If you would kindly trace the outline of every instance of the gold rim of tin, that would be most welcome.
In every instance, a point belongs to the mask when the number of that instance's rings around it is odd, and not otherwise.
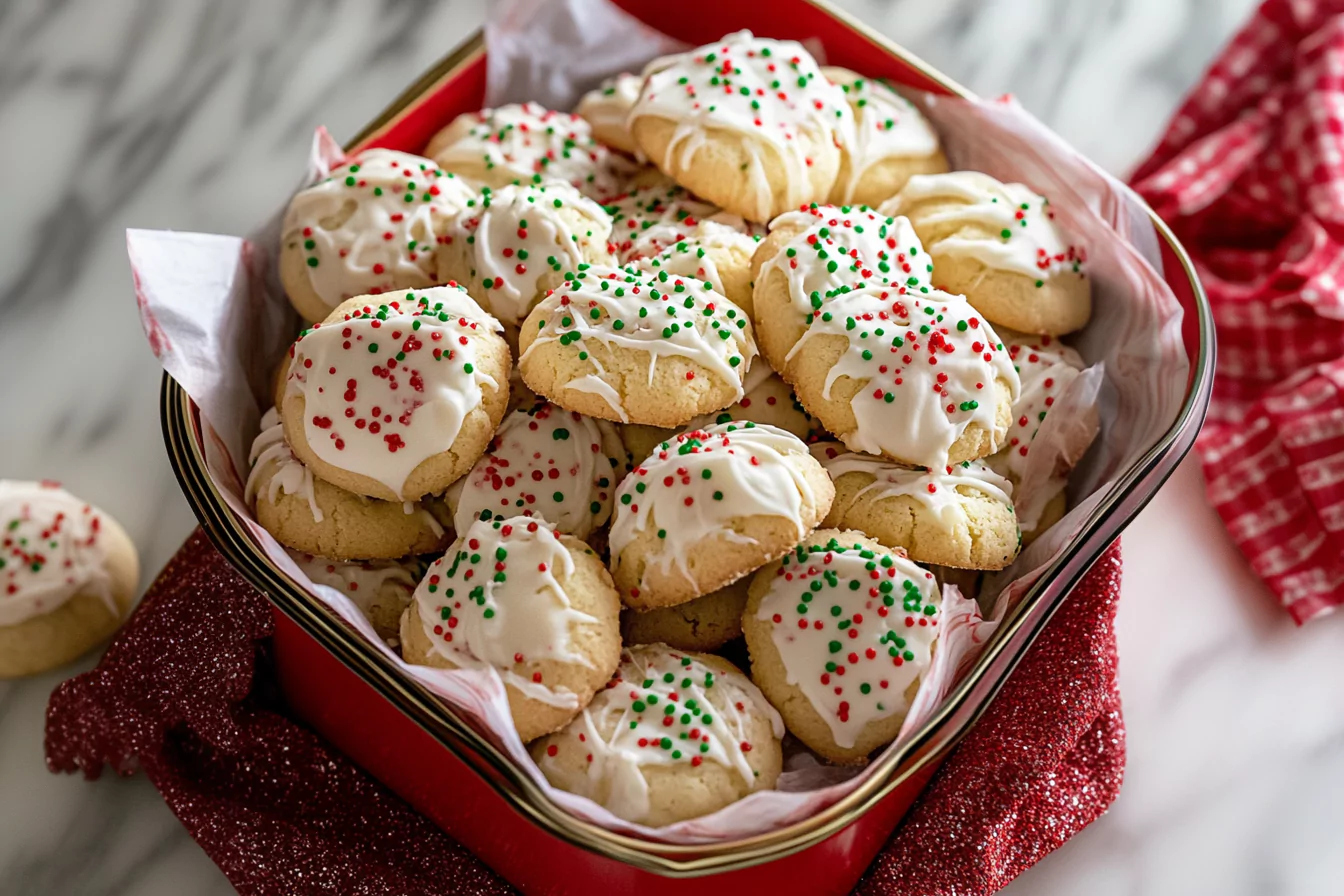
[[[1186,398],[1172,426],[1118,482],[1088,520],[1078,540],[1046,569],[1001,625],[973,669],[903,748],[878,760],[868,781],[816,815],[775,831],[725,843],[681,846],[658,843],[618,834],[577,818],[554,805],[521,770],[426,689],[405,679],[396,668],[357,639],[320,603],[264,557],[207,475],[190,397],[165,373],[161,401],[165,440],[178,480],[210,538],[244,576],[304,630],[475,771],[512,806],[552,834],[581,847],[667,877],[693,877],[748,867],[808,848],[844,828],[903,783],[950,750],[978,720],[1069,591],[1129,520],[1147,503],[1191,448],[1207,407],[1215,350],[1210,306],[1187,255],[1166,224],[1144,204],[1155,228],[1174,253],[1194,292],[1200,341]],[[485,52],[483,37],[479,31],[426,72],[346,145],[353,149],[388,131],[418,98],[443,84]],[[872,29],[821,0],[805,0],[953,94],[973,100],[974,94]],[[944,728],[978,689],[978,700],[958,725]],[[986,673],[1002,660],[996,679],[987,682]],[[1141,481],[1150,486],[1144,495],[1135,493]]]

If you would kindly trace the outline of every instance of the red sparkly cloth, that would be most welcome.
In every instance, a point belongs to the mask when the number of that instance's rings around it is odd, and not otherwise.
[[[1217,328],[1218,361],[1212,408],[1199,444],[1210,498],[1241,551],[1297,622],[1302,623],[1344,603],[1344,268],[1344,0],[1268,0],[1225,50],[1175,116],[1153,156],[1134,173],[1134,186],[1173,228],[1191,254],[1210,299]]]
[[[287,717],[269,670],[270,609],[266,600],[239,576],[198,530],[166,567],[96,669],[63,683],[51,698],[45,736],[50,769],[97,776],[106,764],[121,773],[142,769],[191,834],[240,892],[247,894],[506,894],[510,887],[477,859],[311,732]],[[1120,580],[1119,546],[1112,546],[1074,592],[979,724],[947,762],[858,888],[874,896],[972,896],[994,892],[1101,814],[1119,792],[1124,760],[1124,733],[1117,690],[1113,621]]]

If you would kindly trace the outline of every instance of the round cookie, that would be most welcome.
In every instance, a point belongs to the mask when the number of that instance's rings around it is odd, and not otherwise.
[[[320,182],[297,193],[290,202],[283,221],[279,265],[281,281],[292,304],[307,322],[323,320],[335,307],[351,297],[384,293],[394,290],[427,287],[440,282],[434,250],[443,225],[473,199],[474,191],[460,178],[440,170],[431,159],[385,149],[369,149],[350,157]]]
[[[1026,473],[1030,447],[1056,398],[1064,393],[1077,378],[1086,365],[1081,356],[1073,349],[1052,336],[1033,336],[1005,330],[999,333],[1022,383],[1019,395],[1013,405],[1012,417],[1003,454],[1003,466],[1010,477],[1017,481]]]
[[[131,539],[114,519],[51,482],[0,481],[0,680],[30,675],[65,665],[112,635],[131,610],[139,577],[139,560]]]
[[[782,769],[781,739],[785,731],[779,717],[748,678],[729,662],[711,655],[684,653],[660,644],[627,648],[614,680],[564,729],[534,744],[530,750],[544,776],[557,788],[589,798],[626,821],[656,827],[710,814],[756,791],[773,789]],[[665,708],[678,706],[682,712],[665,713]]]
[[[696,199],[687,191],[659,175],[654,181],[606,200],[604,208],[611,217],[613,250],[619,262],[625,264],[637,258],[657,255],[668,247],[690,236],[703,220],[714,220],[731,225],[741,221],[740,227],[745,230],[747,226],[739,217],[724,214],[714,206]]]
[[[301,462],[320,478],[349,491],[386,500],[405,501],[440,492],[470,469],[489,443],[506,409],[511,361],[498,321],[480,309],[464,290],[452,284],[386,298],[360,297],[339,306],[324,322],[304,331],[292,347],[288,384],[281,412],[287,442]]]
[[[753,295],[751,276],[751,260],[761,237],[750,235],[734,227],[711,220],[701,221],[689,236],[672,244],[656,255],[636,258],[634,264],[656,274],[661,272],[705,282],[751,316]]]
[[[505,418],[486,452],[469,472],[449,489],[446,499],[454,514],[455,527],[462,532],[476,520],[518,516],[543,518],[558,531],[585,540],[610,518],[616,485],[630,468],[628,456],[614,425],[542,402],[530,408],[515,410]]]
[[[407,663],[451,669],[495,669],[502,678],[518,735],[524,743],[565,726],[607,683],[620,661],[619,601],[605,567],[588,546],[569,536],[556,534],[544,521],[520,518],[476,522],[463,533],[445,555],[429,567],[400,623],[403,655]]]
[[[262,417],[261,430],[252,445],[250,456],[251,470],[245,487],[245,498],[254,511],[258,523],[281,543],[299,552],[340,560],[392,559],[442,549],[448,540],[444,528],[448,516],[439,500],[431,497],[419,502],[401,502],[381,500],[350,492],[317,478],[295,457],[285,439],[283,422],[274,407]]]
[[[678,434],[635,468],[621,484],[609,537],[612,576],[625,605],[637,609],[673,606],[724,587],[788,551],[824,518],[833,500],[832,482],[798,437],[774,427],[747,422],[723,424]]]
[[[603,144],[632,155],[638,150],[625,123],[630,110],[638,98],[643,81],[641,76],[628,73],[621,73],[602,82],[598,88],[588,92],[581,98],[575,112],[589,124],[593,137]]]
[[[967,461],[937,472],[897,465],[881,458],[847,452],[837,443],[817,443],[810,448],[834,481],[836,497],[822,526],[862,531],[887,547],[903,548],[915,562],[949,567],[989,570],[1003,569],[1016,557],[1019,545],[1018,523],[1012,504],[1012,484],[979,461]]]
[[[566,184],[552,181],[537,185],[506,186],[497,190],[488,189],[447,225],[438,250],[442,279],[456,281],[482,306],[514,333],[531,308],[547,291],[563,282],[563,273],[582,263],[604,264],[610,262],[611,219],[603,207]]]
[[[1056,224],[1048,200],[1021,184],[1004,184],[981,172],[960,171],[911,177],[899,193],[881,207],[886,214],[907,216],[933,259],[937,284],[946,291],[962,293],[989,321],[1024,332],[1059,335],[1081,329],[1091,317],[1091,284],[1083,268],[1087,251],[1073,242]]]
[[[764,222],[789,209],[827,198],[838,173],[842,146],[853,140],[853,117],[843,91],[825,79],[811,55],[797,42],[757,38],[745,30],[688,52],[654,60],[645,71],[646,78],[639,97],[629,114],[628,125],[638,147],[660,170],[697,195],[748,220]]]
[[[291,550],[289,555],[313,583],[328,586],[345,595],[358,606],[380,637],[394,646],[399,643],[400,619],[423,572],[423,564],[417,562],[378,560],[355,562],[346,562]]]
[[[642,611],[623,608],[621,615],[622,640],[626,645],[662,643],[679,650],[712,651],[742,635],[742,614],[746,604],[750,577],[744,577],[725,587],[678,605]]]
[[[963,298],[939,292],[907,293],[903,287],[864,287],[829,298],[811,320],[781,374],[791,384],[804,407],[851,450],[885,457],[903,464],[936,469],[991,454],[1004,444],[1013,402],[1020,391],[1018,377],[996,334]],[[770,329],[775,322],[768,316],[762,319],[763,329]]]
[[[817,531],[792,553],[760,570],[753,579],[743,623],[755,683],[783,717],[789,732],[831,763],[863,765],[871,752],[896,738],[932,657],[939,629],[941,595],[932,574],[912,563],[902,552],[890,550],[858,532],[827,529]]]
[[[742,380],[756,353],[750,322],[743,311],[702,282],[633,269],[582,265],[532,310],[519,335],[522,378],[534,391],[561,406],[592,417],[667,427],[678,427],[699,414],[718,410],[743,397]]]
[[[912,175],[947,172],[949,167],[937,134],[917,107],[881,80],[862,77],[847,69],[836,67],[822,67],[823,76],[844,91],[855,119],[854,141],[841,147],[840,169],[830,193],[830,202],[837,204],[862,204],[875,207],[896,194]]]

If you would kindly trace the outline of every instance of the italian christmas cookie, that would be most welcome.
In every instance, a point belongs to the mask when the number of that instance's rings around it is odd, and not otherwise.
[[[663,273],[704,282],[726,297],[750,316],[752,312],[751,260],[761,236],[749,234],[738,228],[710,220],[701,222],[687,237],[668,246],[656,255],[635,258],[634,265],[656,274]]]
[[[742,614],[746,603],[750,577],[746,576],[716,591],[677,605],[641,611],[627,608],[621,611],[622,638],[625,645],[662,643],[679,650],[714,651],[742,634]]]
[[[754,311],[764,320],[759,343],[762,352],[775,370],[786,371],[792,350],[827,300],[864,285],[893,284],[907,292],[922,293],[930,289],[931,265],[908,221],[902,218],[890,218],[861,207],[811,206],[784,214],[772,221],[769,236],[760,244],[752,260],[751,277],[754,283]]]
[[[667,427],[681,426],[696,415],[720,409],[743,397],[742,379],[756,353],[750,322],[742,310],[701,281],[633,269],[582,265],[533,309],[520,334],[520,365],[523,379],[534,391],[561,406],[592,417]]]
[[[486,452],[467,475],[452,486],[446,495],[458,531],[464,531],[475,519],[489,520],[499,517],[536,517],[546,520],[558,531],[584,540],[609,520],[617,483],[629,469],[629,458],[614,425],[542,402],[530,408],[513,411],[504,420]]]
[[[351,492],[315,477],[290,450],[279,413],[273,407],[262,417],[261,430],[251,446],[250,459],[251,467],[244,494],[260,525],[284,545],[300,552],[341,560],[393,559],[442,549],[449,539],[444,527],[449,515],[437,498],[404,502],[380,500]]]
[[[394,646],[399,643],[400,620],[424,571],[423,564],[414,561],[394,560],[376,560],[347,562],[291,550],[289,555],[312,582],[332,588],[347,597],[358,606],[380,637]]]
[[[590,547],[570,536],[558,534],[544,521],[519,517],[474,522],[442,558],[430,565],[401,621],[402,654],[408,663],[451,669],[495,669],[504,681],[513,720],[524,743],[565,726],[608,682],[620,661],[619,602],[607,571]]]
[[[937,134],[917,107],[881,80],[862,77],[845,68],[823,67],[822,74],[844,92],[855,119],[854,140],[841,147],[840,169],[830,193],[830,202],[837,204],[862,204],[875,207],[896,194],[912,175],[947,172],[949,168]]]
[[[816,311],[783,370],[804,407],[851,450],[881,456],[908,465],[936,469],[990,455],[1005,443],[1012,405],[1019,393],[1019,381],[1006,350],[992,329],[963,298],[934,290],[926,293],[906,292],[904,287],[865,287],[832,297]],[[773,326],[773,318],[763,317],[763,330]]]
[[[448,224],[438,250],[442,278],[462,284],[476,301],[514,332],[538,299],[563,281],[563,272],[575,269],[580,263],[610,263],[611,220],[604,208],[566,184],[552,181],[537,185],[510,186],[486,191]]]
[[[604,207],[613,220],[613,249],[619,262],[625,264],[638,258],[656,255],[668,247],[690,236],[702,222],[712,220],[748,231],[748,225],[739,217],[725,214],[714,206],[696,199],[685,189],[659,175],[653,181],[606,200]]]
[[[445,286],[380,298],[363,296],[338,306],[324,322],[304,331],[293,346],[282,417],[286,439],[299,460],[318,477],[352,492],[386,500],[405,501],[439,493],[469,470],[486,448],[506,410],[511,360],[499,323],[476,304],[460,286]]]
[[[779,717],[750,680],[728,661],[711,655],[682,652],[663,645],[647,645],[625,649],[616,676],[566,728],[533,744],[531,753],[551,785],[588,798],[629,822],[656,827],[706,815],[759,790],[773,789],[783,766],[780,741],[785,731]]]
[[[1011,478],[1019,482],[1026,471],[1031,447],[1049,411],[1058,399],[1077,378],[1086,365],[1079,353],[1054,337],[1016,333],[1005,329],[1000,334],[1020,379],[1021,387],[1019,395],[1013,406],[1012,420],[1000,465]],[[1076,452],[1080,457],[1086,445]],[[1060,470],[1061,478],[1068,470]]]
[[[1085,271],[1086,249],[1074,243],[1056,223],[1048,200],[1021,184],[1005,184],[981,172],[960,171],[943,174],[913,176],[896,196],[882,206],[884,213],[908,217],[933,260],[938,285],[947,291],[961,293],[991,322],[1024,332],[1059,335],[1081,329],[1091,317],[1091,286]]]
[[[629,73],[621,73],[602,82],[598,88],[588,92],[580,100],[575,112],[588,123],[593,137],[603,144],[629,154],[635,154],[638,150],[626,124],[627,116],[638,98],[643,81],[641,76]]]
[[[641,93],[627,119],[634,140],[646,157],[681,185],[725,210],[762,223],[789,209],[827,198],[839,171],[842,147],[852,140],[854,121],[843,91],[825,79],[811,55],[797,42],[757,38],[745,30],[695,50],[654,60],[648,67]]]
[[[352,156],[320,182],[294,195],[283,220],[279,266],[282,284],[292,304],[306,321],[320,321],[341,303],[355,296],[376,295],[394,290],[426,287],[441,282],[434,253],[442,227],[474,197],[474,191],[463,180],[440,169],[432,159],[384,149],[369,149]]]
[[[798,437],[774,427],[747,422],[723,424],[678,434],[639,464],[620,486],[609,538],[612,574],[623,602],[636,610],[678,605],[728,585],[789,550],[826,516],[834,494],[829,478]]]
[[[896,738],[932,657],[939,630],[941,594],[932,574],[914,564],[900,551],[889,549],[858,532],[827,529],[817,531],[791,553],[760,570],[752,581],[743,622],[755,683],[780,713],[789,731],[816,753],[837,764],[863,765],[871,752]]]
[[[51,482],[0,480],[0,679],[27,676],[65,665],[112,635],[129,612],[134,601],[139,575],[139,560],[130,537],[114,519]]]
[[[836,496],[822,526],[862,531],[886,547],[903,548],[915,562],[951,567],[994,571],[1006,567],[1017,555],[1019,544],[1018,524],[1012,504],[1012,484],[980,461],[967,461],[934,471],[902,466],[878,457],[848,452],[838,443],[816,443],[811,449],[833,480]]]

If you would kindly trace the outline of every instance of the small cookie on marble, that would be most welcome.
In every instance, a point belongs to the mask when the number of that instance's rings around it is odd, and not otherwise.
[[[424,564],[418,561],[396,560],[375,560],[347,562],[291,550],[289,555],[313,583],[330,587],[347,597],[356,604],[381,638],[394,646],[399,643],[400,620],[424,571]]]
[[[112,635],[131,610],[139,577],[139,559],[132,540],[114,519],[51,482],[0,480],[0,679],[17,678],[50,670],[72,661]]]
[[[622,640],[626,645],[663,643],[678,650],[714,651],[742,634],[742,614],[746,604],[750,577],[746,576],[716,591],[677,605],[642,611],[626,608],[621,613]]]
[[[626,821],[657,827],[709,814],[756,791],[773,789],[781,771],[783,724],[748,677],[726,660],[711,655],[681,652],[661,644],[625,649],[616,677],[568,727],[534,744],[530,752],[552,786],[589,798]],[[665,708],[680,706],[680,713],[666,713]]]
[[[643,81],[642,76],[629,73],[622,73],[604,80],[599,87],[581,96],[575,112],[589,124],[593,137],[603,144],[631,155],[637,153],[637,147],[627,127],[626,120],[630,110],[638,98]]]
[[[573,719],[608,682],[620,662],[619,601],[606,569],[590,547],[568,535],[557,535],[545,521],[516,517],[472,523],[442,558],[430,565],[400,623],[403,655],[407,663],[450,669],[495,669],[502,678],[519,737],[525,743],[560,728]]]

